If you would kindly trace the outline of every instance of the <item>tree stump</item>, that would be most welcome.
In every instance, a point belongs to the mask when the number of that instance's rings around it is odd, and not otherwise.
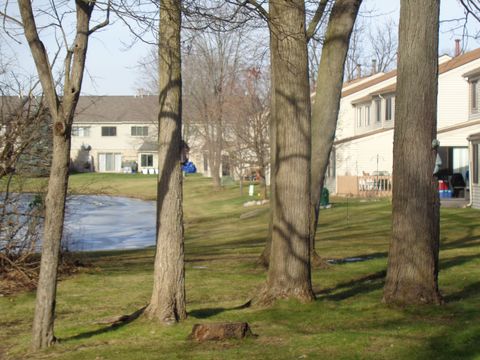
[[[192,333],[189,335],[189,339],[201,342],[202,341],[214,340],[237,339],[242,339],[248,337],[255,336],[252,332],[247,322],[239,322],[237,323],[219,323],[199,324],[195,324],[192,329]]]

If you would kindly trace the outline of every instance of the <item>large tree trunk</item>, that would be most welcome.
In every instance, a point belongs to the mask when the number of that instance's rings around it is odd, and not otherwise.
[[[57,273],[63,229],[66,196],[67,192],[70,148],[70,137],[58,133],[54,133],[53,142],[53,154],[47,193],[45,201],[45,216],[44,231],[39,279],[37,289],[35,312],[33,324],[32,345],[33,350],[47,347],[51,345],[55,342],[54,331],[54,323],[56,296],[57,280]],[[59,122],[55,120],[55,125]]]
[[[270,74],[271,80],[270,107],[269,141],[270,143],[270,206],[268,230],[265,247],[258,260],[258,263],[267,268],[269,267],[270,260],[273,229],[273,210],[275,206],[275,172],[274,172],[276,161],[276,117],[275,113],[276,109],[275,96],[275,81],[273,67],[273,63],[271,62]],[[270,47],[272,50],[275,45],[273,37],[270,35]]]
[[[279,298],[294,298],[304,301],[310,301],[314,299],[311,283],[309,244],[310,216],[310,103],[308,77],[307,46],[305,31],[305,6],[303,1],[271,0],[269,4],[270,10],[270,34],[272,41],[271,57],[274,81],[275,103],[274,120],[276,128],[276,163],[273,171],[275,180],[273,209],[273,226],[270,263],[266,287],[258,299],[260,303],[268,304]]]
[[[324,183],[325,173],[328,166],[331,151],[335,136],[344,74],[344,66],[349,46],[350,38],[362,0],[337,0],[334,5],[330,16],[327,31],[322,49],[322,54],[318,74],[317,85],[312,117],[312,147],[311,202],[313,217],[310,242],[313,264],[322,263],[315,251],[315,238],[319,215],[321,194]]]
[[[76,33],[74,44],[67,52],[64,64],[65,68],[63,96],[59,98],[56,91],[56,87],[47,53],[45,48],[39,37],[30,0],[19,0],[18,3],[25,34],[33,57],[48,107],[53,119],[53,154],[45,206],[45,219],[39,280],[38,284],[31,347],[35,350],[49,346],[55,341],[54,332],[54,323],[57,280],[57,272],[63,228],[66,195],[67,191],[71,136],[71,127],[82,84],[89,36],[94,30],[89,30],[89,23],[95,3],[76,0]],[[103,24],[98,26],[97,29],[107,24],[108,20]]]
[[[399,40],[399,58],[394,136],[393,193],[393,228],[388,260],[388,267],[383,299],[388,303],[410,304],[429,303],[439,304],[441,300],[438,290],[439,216],[439,200],[436,179],[433,175],[436,152],[432,147],[432,141],[436,136],[437,92],[438,84],[438,59],[439,0],[402,0],[401,5]]]
[[[182,204],[183,199],[181,166],[180,162],[182,142],[181,141],[182,120],[181,93],[182,89],[181,70],[180,32],[181,28],[181,9],[179,0],[160,0],[159,59],[160,102],[159,125],[159,172],[157,188],[157,234],[153,292],[150,302],[145,312],[149,318],[154,318],[166,323],[172,323],[186,318],[184,254],[183,215]]]

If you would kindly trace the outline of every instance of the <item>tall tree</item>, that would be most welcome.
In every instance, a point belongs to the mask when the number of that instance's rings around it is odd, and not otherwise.
[[[336,129],[344,75],[344,67],[349,47],[349,42],[362,0],[337,0],[333,6],[330,16],[322,52],[321,60],[318,73],[318,78],[312,117],[312,133],[311,140],[312,146],[311,201],[313,213],[311,240],[312,255],[316,256],[315,247],[315,237],[319,214],[321,194],[324,183],[325,173],[327,169]]]
[[[312,126],[312,131],[310,139],[312,145],[311,170],[311,198],[312,206],[310,238],[310,255],[313,262],[318,263],[319,257],[315,251],[314,242],[320,203],[320,197],[330,152],[332,147],[336,126],[343,79],[345,60],[353,27],[362,1],[358,0],[336,0],[333,5],[328,21],[327,30],[323,44],[320,64],[318,71],[317,87],[311,122]],[[274,150],[277,142],[275,127],[277,117],[274,112],[277,106],[279,99],[275,97],[276,93],[272,91],[271,118],[271,160],[273,169],[278,152]],[[310,24],[305,32],[306,42],[313,38],[317,24],[322,20],[325,13],[327,2],[321,0]],[[271,249],[271,240],[269,235],[265,249],[260,257],[260,263],[268,265]],[[271,185],[273,194],[275,187],[275,174],[273,171]],[[273,232],[273,216],[270,221],[269,234]],[[276,198],[272,196],[272,209],[275,209]],[[272,89],[274,81],[273,60],[272,61]],[[271,44],[272,49],[275,44]]]
[[[184,252],[183,210],[182,205],[183,197],[181,163],[182,139],[182,89],[180,35],[181,29],[181,0],[160,0],[159,53],[159,79],[160,91],[159,133],[158,164],[159,172],[157,188],[157,233],[153,291],[151,299],[145,313],[150,318],[154,318],[166,323],[176,322],[186,318]]]
[[[108,24],[108,11],[106,20],[90,29],[90,22],[92,13],[96,4],[95,1],[75,0],[76,25],[75,36],[72,46],[68,46],[66,37],[68,32],[63,29],[62,24],[64,17],[53,2],[51,12],[62,32],[62,37],[66,52],[64,63],[63,94],[58,94],[53,74],[53,65],[50,61],[46,49],[39,36],[31,0],[18,0],[21,20],[16,22],[22,26],[31,51],[53,123],[53,153],[48,188],[45,203],[45,219],[41,261],[33,326],[32,348],[35,350],[49,346],[55,342],[54,331],[54,320],[58,264],[61,239],[62,239],[69,166],[71,138],[71,128],[75,110],[81,90],[89,37],[92,33]]]
[[[437,304],[442,301],[438,289],[439,222],[439,201],[436,178],[433,173],[436,156],[436,147],[431,144],[436,137],[438,74],[438,64],[439,0],[401,0],[399,36],[399,56],[394,134],[393,163],[393,229],[389,252],[387,274],[384,292],[384,300],[388,303],[413,304],[424,303]]]
[[[259,301],[268,304],[278,298],[296,298],[302,301],[310,301],[314,299],[311,282],[309,243],[310,221],[309,211],[310,191],[310,157],[311,153],[310,136],[310,100],[308,76],[308,64],[305,10],[305,1],[270,0],[269,5],[269,26],[271,41],[272,92],[275,100],[272,120],[276,130],[275,162],[272,170],[275,179],[273,209],[273,221],[271,251],[267,283]]]

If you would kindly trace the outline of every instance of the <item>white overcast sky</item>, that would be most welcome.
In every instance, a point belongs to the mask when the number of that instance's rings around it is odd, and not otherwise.
[[[87,73],[84,79],[82,94],[87,95],[132,95],[140,85],[140,75],[137,65],[139,60],[146,56],[149,50],[148,45],[139,43],[126,50],[125,40],[129,38],[129,32],[120,22],[115,24],[96,34],[90,40],[87,58]],[[371,19],[371,23],[385,21],[389,18],[394,18],[398,24],[399,0],[364,0],[362,7],[364,15],[367,10],[376,10],[377,17]],[[12,44],[8,46],[2,46],[3,51],[7,50],[15,60],[16,64],[26,73],[33,71],[33,62],[24,39],[21,45]],[[457,33],[447,32],[446,29],[453,27],[453,23],[443,23],[440,35],[440,52],[452,51],[454,44],[454,39],[461,37],[461,30],[457,30]],[[441,20],[463,17],[463,11],[457,0],[443,0],[441,8]],[[480,47],[480,42],[470,39],[466,45],[467,50]],[[480,30],[480,25],[472,19],[469,26],[472,32]]]

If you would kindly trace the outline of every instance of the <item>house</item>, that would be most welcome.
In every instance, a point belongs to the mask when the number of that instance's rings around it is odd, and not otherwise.
[[[480,157],[480,133],[475,133],[468,138],[470,146],[469,145],[470,159],[470,170],[471,168],[470,177],[470,182],[471,204],[474,209],[475,208],[480,209],[480,183],[479,179],[480,171],[479,165]]]
[[[358,195],[363,190],[391,191],[391,178],[393,159],[393,127],[395,120],[395,96],[397,72],[396,70],[386,73],[378,73],[343,85],[336,136],[332,153],[327,183],[331,191],[341,194],[351,194]],[[480,133],[480,90],[479,86],[480,72],[480,48],[452,58],[446,55],[439,57],[439,72],[437,137],[440,142],[439,152],[442,162],[441,172],[447,176],[460,173],[464,180],[468,182],[469,159],[468,138],[471,134]]]
[[[158,96],[83,96],[79,99],[72,129],[72,137],[71,156],[73,168],[77,171],[120,172],[137,167],[139,171],[154,173],[157,166],[157,140]]]

